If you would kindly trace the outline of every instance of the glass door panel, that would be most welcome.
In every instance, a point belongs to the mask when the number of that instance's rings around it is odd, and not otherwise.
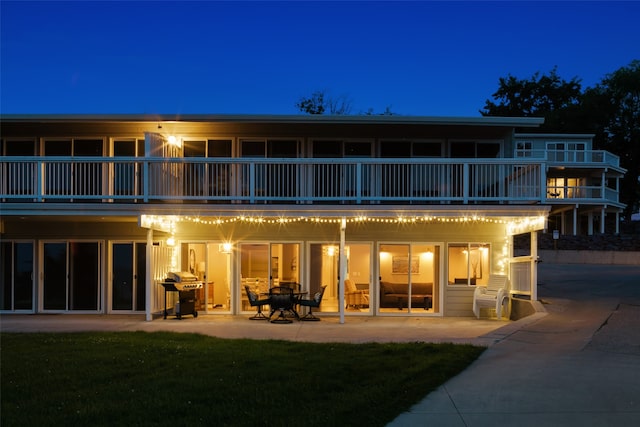
[[[129,243],[119,243],[113,245],[112,265],[112,310],[133,310],[133,292],[134,282],[133,278],[134,274],[133,267],[133,244]]]
[[[33,243],[29,242],[2,242],[0,246],[0,264],[2,268],[2,272],[0,276],[0,310],[33,310],[33,263],[34,259],[33,250]]]
[[[238,293],[241,297],[241,311],[247,311],[251,310],[246,293],[245,286],[250,286],[252,290],[260,294],[268,293],[270,287],[269,278],[270,263],[269,250],[269,244],[264,243],[260,244],[240,244],[241,279],[239,283],[240,288]]]
[[[67,258],[66,243],[44,243],[43,288],[43,308],[46,310],[66,310],[66,288],[67,266]]]
[[[435,308],[434,301],[437,300],[438,281],[439,273],[438,269],[439,253],[439,248],[433,245],[423,244],[415,244],[411,246],[411,254],[414,264],[411,276],[409,291],[410,291],[409,306],[414,313],[418,312],[429,311],[434,312]]]
[[[339,312],[339,294],[338,290],[339,276],[339,246],[336,244],[310,244],[310,270],[309,295],[312,296],[317,292],[319,292],[322,286],[326,286],[322,301],[319,309],[314,309],[314,312]]]
[[[95,242],[70,242],[70,255],[69,306],[71,310],[98,310],[99,271],[99,245]]]
[[[33,277],[34,249],[33,243],[27,242],[15,243],[14,284],[14,309],[19,310],[33,310],[33,296],[34,286]]]
[[[345,249],[347,260],[347,277],[345,280],[345,306],[348,313],[353,312],[369,312],[371,309],[370,299],[371,291],[371,244],[359,244],[347,243]]]
[[[13,279],[12,275],[13,263],[13,246],[11,242],[0,242],[0,265],[1,269],[0,274],[0,310],[12,310],[12,289]]]
[[[408,312],[409,279],[410,273],[414,268],[415,262],[410,256],[408,244],[381,244],[379,248],[379,269],[380,291],[379,298],[380,312],[389,312],[393,313]]]
[[[227,244],[213,243],[206,244],[206,265],[201,261],[198,268],[199,274],[204,286],[200,294],[200,298],[201,308],[207,312],[230,312],[231,308],[231,265],[233,253],[231,245]]]
[[[145,311],[146,307],[146,243],[135,243],[135,273],[134,278],[135,288],[134,292],[135,298],[135,307],[137,311]]]

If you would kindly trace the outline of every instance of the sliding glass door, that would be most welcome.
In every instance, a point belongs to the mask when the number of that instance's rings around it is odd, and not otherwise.
[[[407,313],[437,313],[439,309],[440,246],[426,243],[422,244],[418,243],[408,244],[383,243],[379,245],[379,312],[392,314]]]
[[[43,265],[42,306],[43,310],[68,311],[97,311],[100,306],[100,259],[101,245],[97,242],[43,242]]]
[[[146,243],[136,243],[129,242],[125,243],[114,243],[112,246],[112,273],[111,310],[141,311],[145,311],[145,303],[146,291],[145,287],[146,275]]]
[[[33,277],[34,247],[33,242],[17,242],[5,241],[0,243],[0,310],[4,311],[25,310],[33,311],[33,288],[34,290]]]
[[[262,294],[268,293],[270,288],[274,286],[286,286],[291,287],[296,291],[300,291],[303,287],[300,281],[300,273],[298,269],[298,262],[300,254],[300,245],[296,243],[242,243],[240,247],[240,254],[241,276],[239,294],[241,298],[241,311],[248,311],[252,310],[248,302],[245,286],[249,286],[253,291]]]

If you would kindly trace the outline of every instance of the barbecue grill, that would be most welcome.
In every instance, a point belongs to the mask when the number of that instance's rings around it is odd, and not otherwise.
[[[169,272],[166,279],[161,284],[164,288],[164,298],[165,302],[164,311],[164,319],[168,317],[167,300],[167,292],[178,292],[178,300],[175,304],[174,311],[175,316],[180,320],[184,314],[192,314],[195,319],[198,315],[196,308],[197,300],[196,290],[200,289],[203,285],[196,276],[189,272]]]

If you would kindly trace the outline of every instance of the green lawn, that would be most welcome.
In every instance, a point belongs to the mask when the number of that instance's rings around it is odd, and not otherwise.
[[[200,426],[254,426],[258,425],[281,426],[383,426],[447,380],[464,369],[481,354],[484,348],[468,345],[410,343],[402,344],[321,344],[296,342],[222,339],[195,334],[127,332],[108,333],[22,334],[6,333],[0,334],[1,378],[1,426]]]

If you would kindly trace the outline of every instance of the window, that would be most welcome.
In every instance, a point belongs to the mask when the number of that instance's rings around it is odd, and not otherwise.
[[[412,146],[412,157],[442,157],[442,142],[414,142]]]
[[[314,158],[338,158],[342,157],[342,141],[317,140],[313,142],[313,147],[312,152]]]
[[[124,161],[116,161],[113,166],[114,170],[113,176],[112,193],[117,196],[132,196],[142,194],[142,182],[140,178],[141,170],[141,164],[138,162]],[[144,157],[144,139],[128,138],[130,139],[117,139],[113,140],[113,157]]]
[[[81,198],[85,201],[101,201],[101,198],[90,199],[85,196],[100,196],[103,192],[103,175],[102,164],[98,162],[71,162],[64,160],[46,163],[44,172],[45,186],[45,195],[70,196],[70,199],[56,199],[70,201],[75,197]],[[71,156],[86,157],[98,157],[104,155],[104,141],[100,139],[53,139],[44,141],[43,154],[49,157],[67,157]]]
[[[35,144],[34,140],[3,140],[2,150],[0,148],[0,154],[7,156],[33,156],[35,153]]]
[[[469,141],[455,141],[451,143],[450,153],[452,158],[499,158],[501,151],[501,142]]]
[[[298,184],[299,174],[299,168],[298,163],[276,161],[265,163],[261,162],[249,163],[243,163],[240,167],[238,175],[242,184],[241,194],[250,198],[262,198],[269,202],[279,202],[283,199],[290,200],[296,198],[299,192]],[[294,139],[260,139],[240,140],[241,157],[246,158],[298,158],[299,141]]]
[[[533,146],[532,142],[528,141],[519,141],[516,145],[515,157],[521,158],[526,157],[532,157],[532,150]]]
[[[368,141],[354,141],[332,140],[314,140],[312,149],[313,157],[318,158],[331,158],[354,157],[372,157],[372,143]]]
[[[571,162],[582,162],[585,160],[584,156],[585,156],[584,152],[586,147],[586,143],[560,142],[547,142],[547,156],[550,161],[555,161],[562,162],[566,161]]]
[[[232,155],[231,151],[232,151],[232,140],[211,140],[211,139],[207,141],[208,150],[207,155],[209,157],[231,157]]]
[[[449,285],[474,285],[485,284],[489,275],[490,245],[482,243],[455,243],[448,246],[448,281]]]
[[[397,140],[385,140],[380,142],[380,157],[385,158],[400,158],[423,157],[442,157],[442,143],[438,141],[419,141]]]
[[[298,140],[241,140],[241,157],[266,158],[298,158]]]
[[[29,195],[33,194],[36,187],[37,178],[37,168],[35,162],[21,163],[8,162],[2,169],[2,173],[0,176],[0,187],[2,192],[6,194],[19,195]],[[35,140],[3,140],[0,149],[0,155],[11,156],[35,156]]]

